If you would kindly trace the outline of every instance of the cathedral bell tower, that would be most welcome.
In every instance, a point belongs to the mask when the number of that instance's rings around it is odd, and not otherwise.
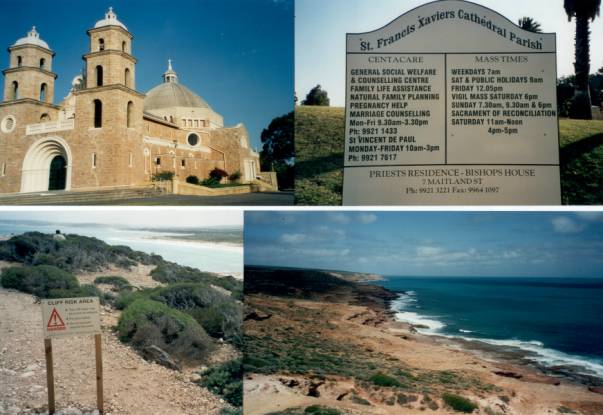
[[[10,60],[10,67],[2,72],[5,76],[4,85],[4,102],[27,98],[52,104],[54,93],[54,82],[57,76],[52,71],[52,59],[55,54],[49,47],[47,43],[41,39],[34,26],[27,36],[18,40],[9,48]]]
[[[110,186],[126,184],[133,185],[142,183],[144,172],[142,142],[143,118],[143,94],[135,90],[135,68],[136,60],[132,55],[132,35],[110,7],[103,19],[98,21],[93,28],[88,30],[90,51],[83,56],[86,66],[84,87],[73,93],[76,99],[75,121],[76,130],[84,132],[82,139],[89,147],[89,154],[82,158],[82,163],[87,164],[82,170],[91,176],[86,182],[93,182],[100,186]]]
[[[122,85],[133,90],[135,89],[135,68],[136,60],[132,55],[132,36],[124,24],[119,21],[110,7],[103,20],[98,21],[93,29],[88,30],[90,41],[90,53],[84,56],[86,64],[86,87],[91,88],[109,85]]]

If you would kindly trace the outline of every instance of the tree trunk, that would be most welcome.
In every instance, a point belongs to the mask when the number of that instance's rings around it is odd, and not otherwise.
[[[576,77],[576,87],[570,111],[570,118],[581,119],[592,119],[592,115],[591,102],[589,90],[590,54],[590,42],[589,17],[582,15],[576,15],[575,60],[574,64]]]

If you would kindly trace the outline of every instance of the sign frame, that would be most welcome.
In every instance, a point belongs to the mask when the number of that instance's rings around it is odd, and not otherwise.
[[[342,205],[502,205],[560,205],[562,201],[560,170],[560,141],[556,91],[554,85],[546,90],[551,96],[550,103],[554,114],[544,121],[556,136],[556,140],[550,136],[546,140],[552,163],[453,163],[448,160],[449,132],[452,120],[449,114],[449,100],[450,90],[448,61],[450,55],[550,55],[554,66],[548,74],[554,76],[555,84],[557,77],[557,44],[556,33],[533,33],[525,31],[499,12],[473,2],[462,0],[436,0],[408,10],[379,28],[368,32],[356,33],[346,33],[345,102],[344,126],[345,131]],[[425,56],[440,55],[444,58],[443,81],[445,86],[442,90],[444,97],[439,96],[439,100],[444,102],[444,163],[424,163],[418,162],[394,164],[383,163],[379,165],[351,165],[348,150],[352,126],[350,122],[350,105],[351,85],[350,55],[421,55]],[[451,7],[462,4],[487,11],[492,19],[502,19],[506,25],[515,28],[519,34],[528,33],[534,36],[540,36],[543,41],[542,51],[479,51],[475,52],[453,51],[434,51],[422,52],[416,49],[408,51],[390,50],[375,51],[369,45],[366,51],[351,50],[350,45],[351,39],[357,41],[361,36],[368,37],[390,27],[401,28],[403,24],[394,25],[420,10],[450,5]],[[410,187],[406,189],[407,195],[398,195],[395,201],[384,192],[391,192],[392,185],[404,187],[403,179],[390,179],[387,187],[380,182],[380,189],[370,191],[371,195],[364,197],[358,194],[370,189],[368,184],[371,178],[363,177],[361,185],[350,186],[350,180],[358,180],[359,175],[352,177],[352,172],[364,168],[382,167],[386,169],[401,168],[397,173],[404,173],[404,169],[424,167],[430,168],[449,167],[501,168],[520,169],[528,175],[538,176],[540,182],[532,181],[531,187],[543,187],[541,194],[530,194],[535,192],[527,186],[525,191],[521,192],[522,184],[518,185],[514,195],[500,197],[483,201],[475,194],[469,197],[440,195],[421,197],[413,201],[412,196],[408,197]],[[504,170],[505,180],[519,180],[507,175],[514,174],[515,170]],[[555,115],[556,121],[550,120]],[[517,200],[525,195],[524,200]]]
[[[100,323],[100,297],[76,297],[74,298],[40,299],[41,307],[47,380],[48,404],[49,415],[54,414],[56,410],[54,380],[54,369],[52,339],[91,334],[94,336],[95,348],[96,387],[97,395],[97,408],[100,414],[104,413],[103,373],[102,352],[102,343]],[[84,321],[83,317],[78,317],[78,312],[87,312],[92,321]],[[70,308],[76,307],[81,304],[90,306],[86,308],[71,310]],[[49,307],[53,310],[48,312]],[[69,325],[73,322],[73,326]]]

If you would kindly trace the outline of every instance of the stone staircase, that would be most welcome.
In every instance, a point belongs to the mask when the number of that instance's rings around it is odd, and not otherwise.
[[[138,198],[153,197],[163,194],[161,190],[152,186],[147,186],[143,187],[130,187],[95,190],[69,191],[52,191],[28,193],[0,195],[0,205],[50,205],[61,204],[76,205],[81,204],[90,205],[117,200],[121,200]]]

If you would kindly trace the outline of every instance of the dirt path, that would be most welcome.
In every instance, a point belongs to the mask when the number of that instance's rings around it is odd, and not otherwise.
[[[218,414],[225,403],[208,391],[190,382],[187,375],[145,361],[127,346],[121,343],[111,331],[111,326],[116,324],[116,314],[104,306],[101,310],[103,338],[103,349],[105,408],[106,414],[183,414]],[[0,288],[0,414],[23,414],[44,412],[47,408],[46,379],[40,304],[35,304],[33,296]],[[96,407],[94,344],[92,337],[72,337],[53,341],[55,384],[57,409],[72,407],[70,414],[80,414],[79,409],[91,411]]]

